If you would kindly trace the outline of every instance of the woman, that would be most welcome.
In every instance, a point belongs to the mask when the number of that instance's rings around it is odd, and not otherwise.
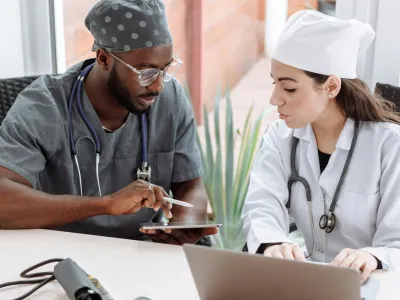
[[[394,267],[394,256],[400,254],[400,117],[389,103],[374,96],[363,81],[355,77],[358,56],[366,50],[374,38],[374,32],[370,26],[354,20],[341,20],[313,11],[301,11],[290,18],[278,42],[272,58],[271,71],[275,86],[270,102],[277,107],[281,119],[272,124],[264,136],[252,170],[249,189],[242,215],[249,253],[261,253],[270,257],[301,260],[309,259],[361,270],[362,282],[377,268],[390,269]],[[293,217],[305,240],[308,255],[303,254],[299,246],[288,238],[289,215]]]

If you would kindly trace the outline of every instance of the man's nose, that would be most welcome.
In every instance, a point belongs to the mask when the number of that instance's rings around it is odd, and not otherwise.
[[[157,76],[156,80],[148,86],[147,85],[147,89],[151,91],[153,93],[160,93],[163,89],[164,85],[161,75]]]

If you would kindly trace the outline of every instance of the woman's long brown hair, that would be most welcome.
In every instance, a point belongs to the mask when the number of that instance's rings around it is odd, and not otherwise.
[[[389,101],[384,99],[377,94],[373,94],[365,82],[360,79],[341,79],[341,89],[336,97],[336,101],[344,116],[360,121],[389,122],[400,124],[400,113],[398,112],[395,104]],[[315,80],[317,85],[321,85],[326,82],[329,76],[319,74],[311,72],[305,71],[308,76]]]

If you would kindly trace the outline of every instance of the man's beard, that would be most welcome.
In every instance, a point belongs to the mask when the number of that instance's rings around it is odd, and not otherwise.
[[[136,107],[131,99],[131,97],[128,90],[123,86],[122,82],[119,78],[115,68],[115,66],[113,66],[110,76],[107,82],[107,85],[109,89],[111,94],[118,102],[118,103],[124,107],[130,112],[134,114],[140,114],[148,110],[141,110]]]

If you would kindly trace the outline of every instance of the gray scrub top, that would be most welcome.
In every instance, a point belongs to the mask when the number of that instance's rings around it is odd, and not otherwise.
[[[68,130],[68,100],[71,89],[83,63],[79,63],[60,76],[43,75],[20,93],[0,127],[0,165],[27,179],[35,189],[55,195],[71,194],[80,195],[78,172],[71,155]],[[152,168],[152,183],[162,186],[166,191],[170,191],[171,183],[187,181],[202,176],[203,172],[200,153],[196,143],[196,126],[191,104],[179,82],[174,79],[166,83],[162,92],[148,113],[148,161]],[[137,179],[137,169],[141,164],[141,136],[139,115],[129,114],[125,125],[112,133],[106,133],[87,95],[83,91],[82,98],[84,112],[99,136],[101,147],[101,155],[99,169],[100,182],[103,195],[114,193]],[[151,209],[141,209],[138,213],[120,216],[100,215],[54,229],[73,232],[132,239],[147,239],[138,231],[140,222],[157,221],[162,216]],[[91,140],[83,137],[92,137],[74,105],[72,116],[73,131],[76,142],[80,138],[77,148],[84,196],[99,196],[96,175],[95,147]]]

